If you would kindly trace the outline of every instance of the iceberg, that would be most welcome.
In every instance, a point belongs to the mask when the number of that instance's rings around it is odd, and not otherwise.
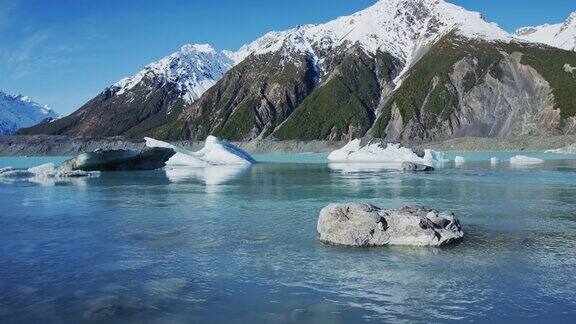
[[[442,152],[438,152],[430,149],[426,149],[424,154],[423,161],[424,159],[424,164],[430,166],[441,165],[448,162],[450,161],[446,158],[445,159],[445,154]]]
[[[391,163],[400,164],[404,162],[408,162],[432,166],[435,164],[446,162],[442,153],[426,149],[422,157],[417,154],[414,150],[404,147],[399,144],[386,143],[379,140],[375,141],[363,139],[355,139],[340,149],[331,152],[328,156],[328,160],[335,162],[370,163]]]
[[[147,147],[155,147],[170,148],[177,153],[165,163],[169,166],[189,166],[198,167],[220,165],[241,165],[248,166],[256,163],[255,159],[251,157],[249,153],[224,140],[221,140],[213,136],[209,136],[206,140],[205,145],[201,150],[195,152],[161,141],[150,138],[145,138]]]
[[[169,148],[174,150],[177,153],[169,159],[166,163],[167,166],[208,166],[207,162],[203,161],[196,157],[194,152],[173,145],[165,142],[146,137],[145,139],[147,147],[152,147]]]
[[[544,160],[532,157],[518,155],[511,158],[510,161],[511,164],[539,164],[544,162]]]
[[[379,142],[363,144],[361,139],[357,139],[352,141],[340,149],[331,152],[328,156],[328,160],[335,162],[407,162],[422,163],[423,159],[416,154],[413,150],[403,147],[399,144],[388,144]]]
[[[494,165],[499,163],[500,161],[501,160],[497,157],[493,157],[490,159],[490,163]]]
[[[212,165],[251,165],[257,162],[245,151],[226,141],[217,138],[213,136],[208,136],[205,143],[205,147],[194,154],[204,161]]]

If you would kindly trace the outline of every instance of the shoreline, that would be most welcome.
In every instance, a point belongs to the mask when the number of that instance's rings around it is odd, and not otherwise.
[[[105,137],[99,138],[75,136],[51,136],[47,135],[25,136],[18,136],[0,136],[0,156],[72,156],[100,149],[108,150],[121,149],[140,149],[145,146],[145,141],[118,137]],[[416,149],[431,149],[446,152],[497,152],[510,151],[543,152],[549,150],[561,150],[565,153],[576,153],[576,136],[572,135],[548,136],[547,137],[531,136],[504,139],[498,138],[480,138],[470,137],[423,143],[407,143],[403,145]],[[347,142],[337,141],[290,141],[257,140],[249,142],[231,142],[252,154],[281,153],[328,153],[344,146]],[[204,142],[196,141],[181,141],[172,143],[194,151],[202,148]]]

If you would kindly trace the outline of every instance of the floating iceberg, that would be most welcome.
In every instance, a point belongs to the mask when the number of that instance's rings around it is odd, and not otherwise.
[[[361,139],[357,139],[352,141],[342,148],[334,151],[328,155],[328,160],[336,162],[407,162],[422,163],[423,159],[416,154],[413,150],[403,147],[399,144],[388,144],[379,142],[363,144]]]
[[[425,150],[424,155],[421,157],[411,149],[404,147],[399,144],[395,144],[378,141],[368,141],[364,139],[357,139],[352,141],[340,149],[336,150],[329,154],[328,159],[333,162],[342,162],[365,163],[371,162],[384,163],[397,163],[410,162],[420,164],[425,164],[429,166],[444,162],[443,154],[432,150]]]
[[[168,166],[206,166],[210,165],[207,162],[203,161],[196,157],[194,152],[173,145],[168,143],[150,138],[145,138],[146,146],[151,147],[171,148],[177,153],[165,163]]]
[[[212,136],[208,136],[205,143],[205,147],[199,151],[194,153],[196,156],[212,165],[249,165],[257,163],[247,152],[230,143]]]
[[[150,138],[145,138],[147,147],[160,147],[173,149],[176,153],[167,163],[168,166],[191,166],[198,167],[214,165],[251,165],[257,162],[248,153],[228,142],[219,139],[213,136],[209,136],[206,140],[204,148],[196,152],[193,152],[171,144]]]
[[[491,164],[493,164],[494,165],[499,163],[500,161],[501,160],[497,157],[492,157],[490,160]]]
[[[430,149],[426,149],[425,152],[423,159],[425,165],[433,166],[437,165],[441,165],[448,162],[450,161],[446,158],[445,159],[445,154],[442,152],[438,152]]]
[[[544,160],[532,157],[518,155],[511,158],[510,161],[511,164],[539,164],[544,162]]]

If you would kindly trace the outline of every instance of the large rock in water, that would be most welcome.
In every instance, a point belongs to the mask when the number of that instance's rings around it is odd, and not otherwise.
[[[103,171],[120,171],[143,170],[153,170],[163,168],[168,160],[177,152],[170,148],[145,148],[139,151],[137,150],[121,150],[99,151],[81,154],[75,158],[64,162],[58,169],[62,170]]]
[[[317,228],[320,240],[325,243],[338,245],[359,247],[393,245],[422,246],[443,246],[461,241],[464,235],[459,220],[451,213],[440,212],[422,207],[406,207],[396,210],[381,209],[369,204],[331,204],[323,209],[320,213]]]

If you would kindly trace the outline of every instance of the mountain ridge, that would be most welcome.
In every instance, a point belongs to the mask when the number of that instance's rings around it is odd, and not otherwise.
[[[9,135],[14,133],[21,128],[25,127],[29,127],[49,119],[54,119],[60,116],[47,106],[35,102],[27,96],[19,95],[14,95],[8,94],[0,90],[0,135]]]
[[[479,42],[480,51],[472,49],[463,54],[482,60],[484,56],[492,66],[481,66],[473,80],[467,76],[466,86],[477,87],[477,80],[484,80],[484,73],[498,68],[499,62],[508,56],[492,54],[486,55],[482,52],[504,47],[498,44],[519,44],[506,48],[522,51],[525,46],[538,46],[505,31],[493,23],[486,22],[480,14],[440,0],[380,0],[370,7],[348,16],[339,17],[326,23],[306,25],[283,31],[270,32],[235,51],[216,51],[208,45],[184,45],[180,51],[151,64],[132,77],[119,81],[76,112],[52,125],[24,130],[22,134],[55,134],[88,135],[98,131],[110,136],[120,135],[135,136],[152,135],[166,139],[199,139],[213,134],[236,140],[271,138],[295,139],[299,136],[314,139],[343,139],[361,135],[372,130],[382,114],[398,116],[398,112],[389,102],[409,102],[394,100],[411,85],[403,86],[419,61],[439,42],[448,37],[467,39],[469,44]],[[443,66],[441,60],[429,64],[441,66],[427,83],[446,79],[449,92],[437,90],[431,94],[437,105],[450,103],[434,97],[440,95],[455,101],[457,91],[446,77],[454,66]],[[566,90],[554,90],[552,95],[564,105],[572,99]],[[541,59],[533,57],[532,65],[540,64],[541,72],[554,79],[545,69],[558,67],[539,63]],[[568,58],[564,70],[571,71],[576,65]],[[418,111],[417,107],[400,107],[400,111]],[[452,64],[459,64],[466,57],[455,57]],[[332,102],[331,106],[320,109],[325,102]],[[320,132],[311,131],[313,127],[324,129]],[[562,113],[563,118],[571,117],[566,115],[566,107]],[[522,60],[519,65],[529,64]],[[516,92],[528,90],[517,88]],[[442,136],[453,136],[447,132]],[[324,115],[317,115],[321,109]]]
[[[570,14],[570,15],[564,22],[553,24],[546,24],[538,26],[520,28],[515,32],[515,36],[525,40],[540,43],[567,50],[576,51],[576,10]]]

